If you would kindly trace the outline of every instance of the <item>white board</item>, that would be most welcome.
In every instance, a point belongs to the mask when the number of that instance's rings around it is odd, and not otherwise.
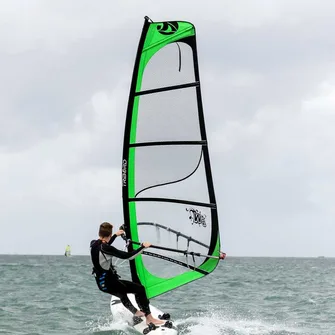
[[[129,310],[125,308],[118,297],[112,296],[110,304],[111,312],[114,319],[124,319],[137,331],[142,334],[147,327],[146,321],[145,317],[142,318],[143,322],[133,325],[132,319],[132,315]],[[177,335],[178,333],[177,329],[173,326],[172,328],[168,328],[163,326],[157,326],[156,330],[152,330],[147,334],[152,335],[162,334],[169,335]],[[163,314],[163,312],[154,306],[150,305],[150,309],[154,318],[158,319],[158,316]],[[128,294],[128,296],[133,305],[138,308],[133,294]]]

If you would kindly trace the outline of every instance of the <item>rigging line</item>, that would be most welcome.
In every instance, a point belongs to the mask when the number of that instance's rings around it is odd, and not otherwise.
[[[153,248],[168,251],[179,253],[186,255],[190,255],[200,257],[211,258],[216,259],[220,259],[220,257],[218,256],[207,255],[195,252],[187,251],[189,250],[184,250],[169,248],[156,245],[151,245],[150,248]],[[137,245],[141,245],[141,243],[136,241],[128,240],[128,242]]]
[[[115,267],[120,266],[125,262],[129,260],[127,259],[125,259],[121,261],[120,257],[119,259],[118,257],[115,262]],[[124,252],[128,251],[127,250],[127,244],[126,244],[123,249]]]
[[[135,198],[142,192],[147,190],[153,188],[161,186],[164,186],[176,183],[185,180],[194,174],[197,170],[201,162],[203,153],[203,151],[201,148],[201,152],[199,160],[196,167],[195,168],[190,174],[185,177],[178,180],[173,181],[165,183],[163,183],[147,187],[141,190],[135,194]]]
[[[185,255],[188,268],[192,269],[193,268],[193,269],[197,267],[194,265],[196,265],[194,253],[189,252],[186,254]],[[190,254],[192,254],[193,263],[193,267],[191,266],[189,265],[188,256]]]

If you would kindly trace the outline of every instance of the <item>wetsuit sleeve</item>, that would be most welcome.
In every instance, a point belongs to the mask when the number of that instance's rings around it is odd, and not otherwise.
[[[90,243],[90,247],[91,247],[98,241],[96,240],[92,240]]]
[[[101,251],[105,254],[111,255],[121,259],[128,259],[130,260],[134,258],[141,253],[144,249],[144,247],[142,246],[138,249],[131,252],[126,252],[119,250],[114,247],[107,244],[103,244],[101,248]]]
[[[113,243],[117,236],[116,234],[113,234],[108,244],[109,245],[111,245]]]

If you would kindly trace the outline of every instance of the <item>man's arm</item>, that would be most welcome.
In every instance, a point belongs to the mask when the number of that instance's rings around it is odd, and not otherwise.
[[[108,245],[111,245],[113,243],[117,236],[120,236],[124,234],[124,231],[120,229],[121,230],[119,230],[114,234],[113,235],[108,243]]]
[[[108,241],[108,245],[111,245],[114,241],[118,235],[117,234],[113,234],[109,242]]]
[[[134,258],[141,253],[145,247],[142,244],[140,248],[131,252],[125,252],[118,249],[112,246],[107,244],[103,244],[101,248],[101,251],[106,254],[114,256],[121,259],[126,259],[130,260]]]

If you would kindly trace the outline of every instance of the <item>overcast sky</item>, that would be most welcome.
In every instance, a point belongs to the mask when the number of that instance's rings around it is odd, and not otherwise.
[[[121,191],[121,161],[124,124],[129,88],[137,46],[145,14],[155,21],[180,20],[190,21],[196,25],[204,107],[221,229],[222,249],[232,256],[335,256],[335,82],[335,2],[331,0],[311,1],[307,0],[161,1],[103,1],[67,1],[8,0],[1,2],[0,19],[0,116],[0,253],[37,254],[62,254],[66,244],[71,244],[74,254],[88,254],[89,241],[96,237],[99,224],[106,219],[118,225],[122,224]]]

